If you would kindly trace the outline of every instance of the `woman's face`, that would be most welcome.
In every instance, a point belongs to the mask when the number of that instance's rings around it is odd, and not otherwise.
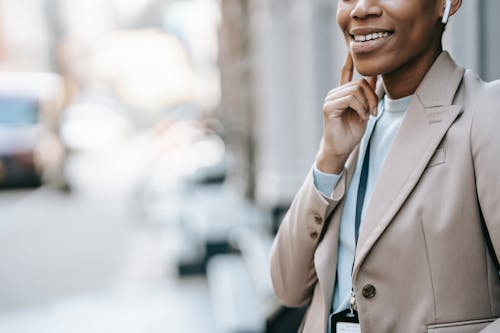
[[[381,74],[386,74],[418,62],[419,58],[440,51],[443,28],[440,18],[444,1],[438,0],[338,0],[337,22],[344,35],[355,65],[359,73],[366,76]]]

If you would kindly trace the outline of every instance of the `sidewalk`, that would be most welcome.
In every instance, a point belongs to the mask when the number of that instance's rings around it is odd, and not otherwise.
[[[138,146],[132,151],[122,151],[113,156],[102,156],[86,165],[80,160],[77,178],[82,182],[75,192],[67,196],[43,188],[41,195],[1,193],[0,207],[11,207],[0,211],[0,332],[15,333],[148,333],[165,332],[184,333],[215,332],[207,283],[204,278],[178,279],[175,264],[175,252],[180,239],[175,228],[149,225],[130,205],[130,186],[135,181],[134,164],[141,160]]]
[[[207,284],[204,278],[193,278],[180,281],[167,269],[162,272],[161,267],[168,267],[168,253],[161,238],[146,232],[131,250],[132,254],[126,264],[120,280],[111,291],[91,293],[60,299],[43,306],[9,312],[0,313],[0,332],[21,333],[80,333],[107,333],[111,332],[130,333],[177,332],[181,333],[214,332]]]

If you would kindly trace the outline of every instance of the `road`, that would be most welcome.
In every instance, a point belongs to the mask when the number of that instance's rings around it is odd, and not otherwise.
[[[178,242],[175,229],[148,225],[136,206],[133,193],[144,167],[141,156],[145,151],[139,146],[133,145],[104,154],[74,157],[68,164],[68,173],[74,190],[68,194],[49,187],[30,190],[0,192],[0,332],[152,332],[211,332],[213,326],[206,283],[204,279],[177,280],[174,269],[175,249]]]

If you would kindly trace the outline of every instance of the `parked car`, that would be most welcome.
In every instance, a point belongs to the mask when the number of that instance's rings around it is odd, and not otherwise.
[[[0,72],[0,187],[3,188],[39,186],[43,183],[52,183],[59,186],[65,186],[65,179],[63,171],[64,155],[64,148],[57,135],[58,119],[62,104],[63,88],[62,80],[58,75],[49,73],[30,73]]]
[[[60,131],[60,136],[62,141],[68,152],[79,152],[90,153],[108,150],[114,148],[125,140],[132,133],[133,127],[131,122],[117,106],[113,100],[100,100],[95,98],[81,101],[75,101],[68,105],[62,113]]]
[[[31,97],[21,96],[0,96],[0,185],[5,187],[26,186],[37,186],[41,184],[41,176],[36,166],[35,161],[34,154],[36,142],[39,136],[40,128],[38,125],[38,104],[37,100]]]

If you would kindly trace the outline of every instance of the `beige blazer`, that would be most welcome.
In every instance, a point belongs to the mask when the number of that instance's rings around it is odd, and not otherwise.
[[[400,127],[378,179],[361,226],[353,273],[353,284],[358,302],[361,331],[365,333],[445,333],[500,332],[500,322],[494,320],[500,316],[500,280],[486,246],[481,226],[484,221],[498,257],[500,257],[500,81],[485,84],[475,74],[456,65],[447,52],[442,52],[419,86]],[[275,293],[286,306],[297,306],[310,303],[301,330],[308,333],[324,333],[331,306],[334,286],[340,221],[345,197],[357,160],[357,149],[351,155],[331,198],[325,198],[315,190],[311,171],[284,218],[273,245],[271,263],[271,273]]]

